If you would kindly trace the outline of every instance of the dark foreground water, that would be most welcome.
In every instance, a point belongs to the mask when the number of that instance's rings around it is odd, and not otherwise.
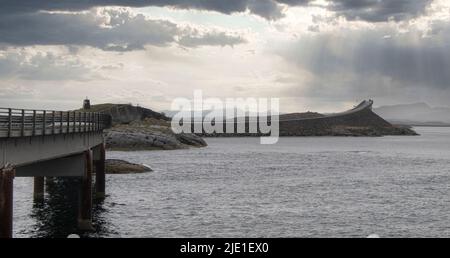
[[[135,175],[107,175],[107,197],[103,202],[94,204],[94,221],[97,232],[85,235],[93,237],[364,237],[370,234],[377,234],[383,237],[450,237],[450,128],[415,128],[423,135],[418,137],[351,138],[324,137],[296,138],[282,138],[277,145],[259,145],[259,138],[232,138],[208,139],[209,148],[169,151],[131,152],[110,152],[107,156],[150,165],[155,171],[150,173]],[[58,182],[48,185],[45,203],[36,204],[32,202],[32,179],[18,177],[15,181],[15,237],[63,237],[76,231],[77,195],[76,183]]]

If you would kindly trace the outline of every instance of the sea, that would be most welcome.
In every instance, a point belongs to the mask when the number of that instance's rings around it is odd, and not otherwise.
[[[83,237],[119,237],[123,238],[142,237],[257,237],[365,237],[376,234],[381,237],[450,237],[450,127],[416,127],[419,136],[354,137],[283,137],[274,145],[261,145],[258,138],[207,138],[208,147],[168,151],[107,152],[107,158],[120,159],[150,166],[154,172],[139,174],[107,175],[106,185],[107,197],[102,201],[94,201],[93,220],[95,231],[86,233],[77,231],[77,210],[79,181],[75,179],[47,180],[45,199],[35,203],[32,198],[33,178],[16,178],[14,182],[14,238],[66,237],[70,234],[78,234]]]

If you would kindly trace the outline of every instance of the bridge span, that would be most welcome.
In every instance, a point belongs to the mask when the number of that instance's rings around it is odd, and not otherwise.
[[[102,199],[105,195],[105,151],[103,135],[103,130],[109,127],[111,123],[111,117],[107,114],[88,112],[65,111],[31,110],[4,108],[0,108],[0,237],[12,237],[13,205],[13,182],[15,177],[34,177],[34,199],[38,200],[43,198],[45,178],[58,177],[77,177],[82,178],[80,193],[80,205],[78,219],[79,228],[83,230],[92,229],[92,176],[94,169],[96,173],[95,188],[95,196]]]

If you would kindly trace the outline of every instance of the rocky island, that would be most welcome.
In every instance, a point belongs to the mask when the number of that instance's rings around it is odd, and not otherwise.
[[[100,104],[98,105],[85,105],[83,110],[88,110],[92,112],[102,112],[111,116],[111,128],[105,131],[105,138],[106,148],[110,150],[121,150],[125,151],[136,150],[164,150],[185,149],[191,147],[202,147],[207,146],[206,142],[200,137],[194,134],[176,134],[172,132],[169,118],[162,114],[149,109],[129,104]]]

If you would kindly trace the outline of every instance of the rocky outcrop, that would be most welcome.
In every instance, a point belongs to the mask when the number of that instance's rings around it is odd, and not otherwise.
[[[171,130],[169,121],[150,119],[146,119],[143,121],[136,121],[129,124],[116,125],[106,131],[105,132],[106,148],[114,150],[167,150],[182,149],[192,147],[203,147],[207,145],[205,141],[199,136],[192,134],[174,134]]]
[[[113,159],[109,159],[105,161],[105,169],[107,174],[125,174],[142,173],[154,171],[151,168],[145,165],[141,165],[128,162],[123,160]]]
[[[105,131],[106,148],[114,150],[124,150],[128,151],[137,150],[167,150],[182,149],[192,147],[202,147],[207,145],[205,141],[199,136],[192,134],[174,134],[171,129],[170,118],[166,117],[163,113],[159,113],[149,109],[129,104],[107,104],[90,105],[89,109],[83,109],[83,111],[100,112],[111,116],[111,128]]]
[[[154,119],[159,120],[170,121],[170,118],[166,117],[164,114],[153,111],[153,110],[129,104],[99,104],[97,105],[93,105],[88,109],[83,109],[83,111],[98,112],[110,115],[112,119],[112,125],[122,124],[126,124],[137,121],[142,121],[146,119]]]

